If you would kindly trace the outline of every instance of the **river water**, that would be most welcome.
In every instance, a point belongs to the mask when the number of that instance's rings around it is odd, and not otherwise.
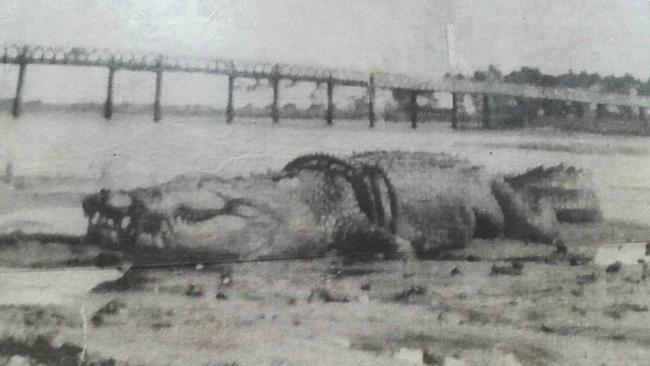
[[[116,113],[112,121],[104,121],[99,115],[88,113],[26,113],[16,121],[3,111],[0,115],[0,165],[12,160],[15,175],[53,175],[97,178],[101,185],[116,187],[130,187],[161,182],[181,173],[194,172],[220,173],[228,176],[281,168],[284,163],[302,153],[313,152],[347,153],[372,149],[395,149],[453,153],[485,166],[492,172],[519,172],[541,164],[552,165],[562,163],[588,169],[593,172],[605,217],[650,225],[650,140],[644,137],[611,136],[543,130],[509,131],[453,131],[447,123],[422,123],[417,130],[411,130],[407,123],[384,123],[369,131],[366,121],[335,121],[334,127],[325,127],[323,121],[286,120],[275,126],[268,120],[237,119],[232,125],[226,125],[221,118],[185,118],[165,116],[159,124],[152,123],[150,115],[132,115]]]

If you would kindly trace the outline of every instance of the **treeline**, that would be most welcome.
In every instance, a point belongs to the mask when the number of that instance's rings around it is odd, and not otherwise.
[[[518,70],[505,75],[495,66],[490,65],[487,70],[480,70],[476,71],[469,77],[462,74],[446,74],[446,78],[459,79],[470,79],[476,81],[500,81],[508,83],[523,84],[533,85],[547,87],[560,87],[577,88],[597,90],[609,93],[626,94],[635,91],[640,95],[650,96],[650,79],[643,81],[627,73],[622,76],[610,75],[603,76],[598,73],[590,73],[583,71],[576,73],[572,71],[558,75],[552,75],[541,72],[538,68],[524,67]]]
[[[609,93],[629,95],[633,94],[650,96],[650,78],[645,82],[628,73],[622,76],[610,75],[604,75],[582,71],[578,73],[571,71],[558,75],[554,75],[543,73],[537,68],[525,67],[504,75],[496,66],[491,65],[485,70],[477,70],[470,76],[459,74],[445,74],[446,78],[458,80],[489,81],[531,85],[546,87],[559,87],[576,88]],[[585,107],[567,101],[494,96],[491,100],[497,119],[495,123],[517,125],[541,115],[561,117],[572,115],[582,116]],[[639,112],[628,106],[603,106],[599,111],[601,116],[633,118]],[[475,106],[482,106],[481,97],[473,94],[472,99]]]

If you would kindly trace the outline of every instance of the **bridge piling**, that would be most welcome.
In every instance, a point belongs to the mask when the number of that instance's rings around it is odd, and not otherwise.
[[[159,56],[156,65],[156,77],[155,92],[154,107],[153,105],[154,113],[153,119],[155,123],[156,122],[160,121],[162,117],[161,110],[162,81],[162,56]]]
[[[489,94],[483,94],[482,105],[483,108],[482,113],[482,128],[487,129],[491,128],[491,99]]]
[[[104,107],[104,118],[109,121],[112,117],[113,111],[113,87],[115,68],[111,66],[108,70],[107,95]]]
[[[374,129],[376,118],[374,106],[375,104],[375,96],[376,92],[374,78],[374,74],[371,74],[369,78],[368,87],[368,111],[369,127]]]
[[[279,122],[279,110],[278,106],[279,100],[279,90],[280,74],[279,65],[275,65],[273,72],[273,74],[270,78],[271,85],[273,90],[273,101],[271,107],[271,116],[274,124]]]
[[[226,110],[226,123],[229,124],[233,122],[234,120],[234,83],[235,77],[231,73],[228,77],[228,96]]]
[[[27,65],[26,55],[28,50],[27,46],[23,47],[21,54],[18,57],[18,65],[19,67],[17,81],[15,96],[12,106],[12,114],[13,118],[18,118],[22,111],[22,96]]]
[[[607,105],[603,103],[598,103],[596,106],[596,117],[597,119],[601,119],[605,117],[607,113]]]
[[[639,121],[646,122],[647,120],[647,108],[642,106],[638,108]]]
[[[410,113],[411,126],[412,130],[417,128],[418,118],[418,102],[417,104],[418,91],[413,89],[410,93],[410,101],[409,105]]]
[[[576,115],[577,118],[584,118],[585,116],[585,110],[589,108],[589,106],[584,103],[578,102],[573,102],[572,104],[574,108]]]
[[[642,106],[638,108],[639,121],[640,120],[642,124],[642,130],[645,135],[650,135],[650,120],[648,119],[647,112],[647,108]]]
[[[334,113],[333,90],[334,92],[334,82],[332,76],[330,75],[327,82],[327,101],[326,122],[328,126],[329,126],[333,125]]]
[[[462,99],[461,100],[461,95],[458,93],[452,93],[452,112],[451,121],[452,129],[456,129],[458,128],[459,116],[459,109]]]

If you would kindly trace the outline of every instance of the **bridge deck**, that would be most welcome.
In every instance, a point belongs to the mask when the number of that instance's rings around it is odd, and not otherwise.
[[[160,71],[217,74],[238,77],[260,79],[281,79],[362,87],[368,87],[371,74],[359,71],[274,63],[179,56],[166,56],[147,53],[137,53],[108,50],[87,49],[78,47],[62,48],[35,46],[7,45],[2,47],[0,58],[1,64],[35,64],[80,66],[156,72]],[[438,81],[424,80],[404,75],[385,73],[373,73],[373,88],[396,89],[420,92],[442,92],[499,95],[512,97],[562,100],[586,103],[595,103],[650,108],[650,97],[607,93],[575,88],[555,88],[492,82],[479,82],[467,80],[446,80]]]

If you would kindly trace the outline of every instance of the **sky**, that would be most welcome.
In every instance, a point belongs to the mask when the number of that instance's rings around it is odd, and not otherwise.
[[[548,73],[562,73],[571,69],[621,75],[627,72],[646,80],[650,75],[650,2],[646,0],[288,0],[0,0],[0,42],[69,46],[103,47],[176,54],[250,59],[404,73],[435,79],[447,72],[469,73],[492,64],[507,72],[525,66],[537,67]],[[104,98],[105,70],[64,71],[53,67],[33,67],[28,73],[27,98],[71,100]],[[224,81],[184,76],[166,76],[165,83],[180,86],[164,89],[164,99],[179,101],[188,95],[186,89],[191,86],[201,93],[200,102],[222,101]],[[150,100],[154,77],[141,73],[117,75],[117,100]],[[15,67],[0,65],[0,98],[12,94],[15,82]]]

